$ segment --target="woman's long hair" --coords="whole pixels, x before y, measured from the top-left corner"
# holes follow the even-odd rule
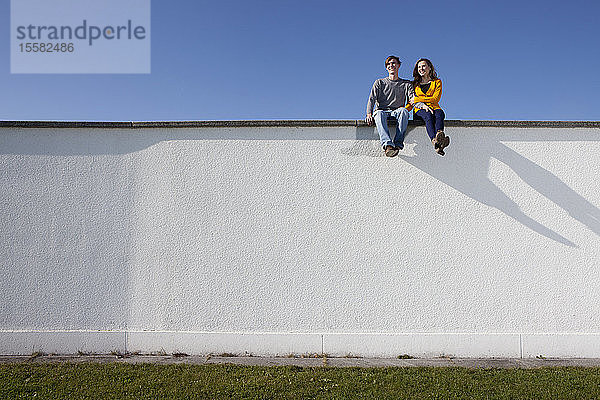
[[[438,79],[437,74],[434,67],[432,63],[429,59],[424,58],[420,58],[415,64],[413,71],[413,76],[414,80],[412,82],[414,88],[416,88],[421,82],[421,77],[418,72],[418,65],[421,61],[425,61],[428,65],[430,69],[430,76],[432,81]]]

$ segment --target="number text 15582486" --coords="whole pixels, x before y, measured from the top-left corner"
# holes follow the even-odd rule
[[[67,52],[71,53],[75,51],[73,43],[50,43],[52,42],[44,43],[19,43],[20,52],[31,52],[35,53],[39,52],[48,53],[63,53]]]

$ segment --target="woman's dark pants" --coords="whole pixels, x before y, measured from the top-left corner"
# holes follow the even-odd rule
[[[445,114],[442,109],[436,109],[433,114],[427,111],[420,109],[415,114],[416,116],[421,118],[425,122],[427,133],[432,141],[436,134],[439,130],[444,131],[444,124]]]

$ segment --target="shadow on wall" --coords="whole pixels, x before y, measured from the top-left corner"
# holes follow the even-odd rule
[[[50,128],[28,129],[13,128],[13,129],[0,130],[0,155],[8,154],[13,155],[73,156],[86,156],[127,154],[143,150],[163,140],[174,140],[159,129],[149,133],[131,129],[122,129],[58,128],[54,129]]]
[[[518,205],[488,178],[489,165],[492,158],[504,163],[532,188],[563,209],[572,217],[600,236],[600,210],[564,183],[555,175],[506,146],[501,141],[540,141],[540,133],[529,130],[496,130],[494,134],[474,136],[458,143],[455,136],[443,159],[435,153],[424,130],[412,127],[407,130],[405,141],[405,149],[399,153],[399,158],[476,201],[495,208],[532,230],[550,239],[570,247],[577,247],[573,242],[525,214]],[[357,128],[357,141],[350,148],[343,150],[344,154],[383,157],[378,141],[368,140],[373,138],[372,128]],[[569,132],[568,137],[563,130],[556,129],[548,131],[544,140],[553,141],[597,141],[600,139],[591,139],[589,133]]]
[[[591,134],[589,129],[532,128],[462,128],[459,145],[455,136],[444,159],[434,153],[423,127],[408,127],[405,150],[398,157],[475,200],[495,208],[538,233],[567,246],[576,247],[574,243],[528,216],[487,177],[491,158],[497,159],[512,169],[524,182],[569,213],[573,217],[600,236],[600,210],[570,188],[555,175],[507,147],[501,142],[512,141],[539,142],[542,137],[544,141],[600,141],[600,136]],[[144,129],[140,130],[122,129],[95,130],[83,129],[33,129],[23,136],[18,128],[7,132],[0,137],[0,154],[75,155],[126,154],[145,149],[157,143],[176,140],[337,140],[349,138],[339,136],[346,128],[340,130],[271,128],[261,129],[220,128],[216,129]],[[343,155],[383,157],[374,127],[356,127],[355,141],[351,147],[342,150]],[[469,129],[475,134],[469,136]],[[490,130],[483,134],[481,130]]]

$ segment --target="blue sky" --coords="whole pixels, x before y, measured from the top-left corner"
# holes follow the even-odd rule
[[[0,79],[3,94],[0,98],[0,120],[183,120],[282,119],[363,119],[369,91],[374,80],[385,75],[384,60],[391,53],[403,60],[399,75],[409,78],[416,60],[423,56],[432,60],[445,87],[441,103],[449,119],[520,120],[600,120],[600,80],[596,74],[600,70],[599,29],[594,23],[600,14],[600,3],[592,1],[513,1],[491,2],[469,1],[402,1],[386,2],[306,0],[301,1],[225,0],[218,2],[198,0],[152,1],[151,38],[152,61],[150,74],[10,74],[10,2],[5,0],[0,7],[5,34],[0,46],[3,57]]]

